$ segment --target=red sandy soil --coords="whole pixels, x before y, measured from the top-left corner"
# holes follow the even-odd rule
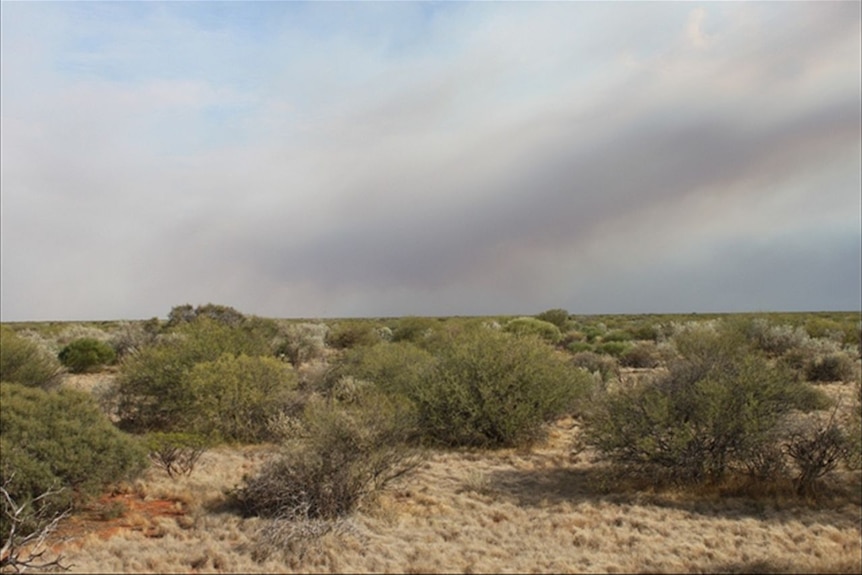
[[[140,531],[147,537],[159,538],[165,535],[164,531],[159,524],[160,518],[172,518],[181,523],[187,512],[182,502],[162,499],[144,499],[135,494],[105,495],[82,511],[75,514],[61,523],[51,539],[59,542],[52,546],[52,551],[59,552],[68,544],[81,546],[86,536],[93,534],[105,540],[125,531]]]

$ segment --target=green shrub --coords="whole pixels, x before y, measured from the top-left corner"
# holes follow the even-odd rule
[[[603,335],[601,339],[603,343],[622,342],[628,342],[633,338],[629,332],[622,330],[613,330]]]
[[[566,329],[569,319],[570,314],[567,310],[559,308],[547,310],[535,316],[535,318],[552,324],[562,331]]]
[[[156,343],[124,359],[120,366],[116,388],[117,413],[124,429],[136,431],[175,431],[186,429],[196,414],[198,397],[188,381],[188,373],[196,364],[215,361],[224,354],[256,356],[268,356],[271,350],[269,344],[259,333],[229,326],[204,317],[181,325],[160,337]]]
[[[10,329],[3,327],[0,331],[0,381],[15,383],[19,383],[26,386],[47,388],[58,384],[62,375],[62,369],[57,359],[40,348],[37,344],[17,335]]]
[[[185,381],[190,393],[190,416],[187,420],[189,431],[229,441],[257,442],[269,440],[268,423],[271,418],[297,404],[297,384],[295,374],[289,366],[275,358],[263,357],[236,356],[225,352],[217,360],[197,363],[186,374]]]
[[[406,442],[415,429],[414,410],[403,398],[376,391],[369,386],[358,400],[346,405],[333,401],[313,401],[306,408],[303,418],[306,440],[286,445],[283,455],[264,466],[258,474],[246,480],[244,486],[234,492],[234,501],[246,516],[261,516],[292,520],[311,519],[332,519],[350,514],[364,497],[381,489],[391,480],[411,470],[419,461],[417,451],[407,446]]]
[[[854,377],[854,363],[852,359],[845,354],[840,353],[832,353],[818,358],[814,358],[805,363],[805,375],[808,380],[818,382],[851,381]]]
[[[380,342],[381,338],[374,325],[368,321],[360,320],[353,320],[349,321],[341,321],[332,326],[327,334],[326,343],[330,346],[336,349],[346,349],[361,346],[368,346],[376,344]]]
[[[594,345],[585,341],[572,341],[565,346],[566,350],[573,354],[576,354],[584,352],[594,352],[595,350]]]
[[[542,424],[575,407],[578,400],[588,393],[593,378],[571,366],[547,344],[535,336],[519,336],[487,329],[465,331],[441,343],[435,350],[436,362],[432,369],[423,371],[423,384],[405,391],[418,407],[421,428],[427,437],[445,445],[502,446],[521,444],[535,438],[541,431]]]
[[[410,342],[402,342],[384,343],[370,347],[362,347],[350,350],[332,372],[328,382],[330,387],[344,376],[350,376],[358,379],[372,382],[379,388],[389,393],[401,393],[413,398],[427,379],[427,372],[433,368],[435,360],[431,353]]]
[[[619,358],[625,354],[632,347],[629,343],[621,341],[612,341],[608,342],[599,343],[595,348],[597,352]]]
[[[627,330],[633,340],[644,341],[651,341],[656,342],[660,339],[661,333],[660,326],[654,323],[648,323],[642,322],[631,327]]]
[[[200,318],[207,318],[218,323],[232,327],[238,327],[242,325],[246,319],[245,315],[233,308],[228,306],[209,303],[195,307],[188,304],[176,306],[169,311],[167,327],[175,327],[184,323],[190,323]]]
[[[326,348],[326,337],[329,329],[324,323],[291,323],[279,329],[279,341],[276,348],[276,354],[285,356],[295,366],[324,357]]]
[[[556,344],[563,338],[559,328],[552,323],[531,317],[520,317],[511,320],[504,325],[504,331],[518,335],[537,336],[552,344]]]
[[[621,354],[619,359],[620,365],[633,368],[654,368],[660,365],[661,361],[660,353],[656,345],[651,341],[644,341],[636,344]]]
[[[409,317],[400,318],[393,332],[392,342],[406,341],[416,343],[421,343],[432,335],[439,322],[433,318],[409,316]]]
[[[618,361],[614,357],[600,354],[588,350],[575,353],[571,360],[571,364],[575,367],[583,369],[591,373],[598,373],[604,383],[614,379],[619,378],[620,373]]]
[[[720,479],[729,468],[751,468],[753,458],[760,457],[766,445],[774,441],[777,428],[783,417],[794,409],[810,410],[823,407],[829,403],[823,394],[757,355],[747,353],[729,345],[725,334],[693,333],[676,341],[686,357],[672,364],[668,374],[648,382],[608,393],[594,405],[585,422],[585,441],[613,462],[648,469],[660,468],[679,479],[697,481]]]
[[[89,394],[68,389],[46,391],[11,383],[0,383],[0,484],[6,485],[11,496],[18,503],[29,501],[52,488],[65,488],[60,496],[41,503],[61,509],[86,498],[97,494],[108,485],[120,480],[132,477],[146,467],[146,452],[135,439],[120,432],[99,409]],[[0,517],[0,533],[8,533],[8,517]]]
[[[90,338],[76,339],[64,347],[58,355],[60,361],[71,373],[82,373],[96,371],[106,365],[115,362],[116,354],[114,350],[109,344],[99,340]]]

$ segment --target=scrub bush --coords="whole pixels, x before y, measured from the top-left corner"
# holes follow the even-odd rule
[[[361,320],[352,320],[337,323],[331,327],[326,337],[326,343],[330,346],[336,349],[347,349],[360,346],[370,346],[379,343],[381,339],[380,335],[375,328],[370,322]]]
[[[695,331],[677,337],[675,343],[683,358],[671,363],[669,373],[641,384],[607,393],[592,406],[585,420],[585,441],[612,462],[646,470],[660,469],[677,479],[696,482],[721,479],[728,470],[751,467],[754,460],[762,455],[766,446],[775,441],[778,426],[790,411],[820,409],[829,404],[824,395],[786,370],[774,365],[742,344],[733,331]]]
[[[263,467],[258,474],[245,480],[245,484],[233,493],[233,499],[244,515],[293,520],[316,519],[334,519],[349,514],[367,496],[381,489],[390,481],[414,468],[419,461],[418,452],[405,443],[415,428],[414,410],[407,400],[366,387],[357,401],[345,404],[335,401],[315,401],[308,404],[303,415],[304,440],[288,443],[279,457]]]
[[[225,354],[259,357],[271,355],[268,341],[257,332],[232,327],[205,317],[181,325],[160,337],[156,343],[124,359],[120,365],[115,392],[118,417],[123,428],[133,431],[175,431],[188,430],[195,417],[200,397],[191,384],[188,374],[196,364],[216,361]]]
[[[268,357],[254,357],[224,353],[217,360],[197,363],[186,373],[185,382],[190,393],[189,413],[182,428],[201,435],[225,440],[250,443],[270,440],[268,421],[280,413],[292,409],[298,402],[296,375],[290,367],[277,359]]]
[[[292,323],[280,328],[279,341],[276,348],[276,355],[283,355],[295,366],[322,358],[325,354],[327,333],[330,329],[325,324],[309,323]]]
[[[76,339],[64,347],[57,356],[60,361],[71,373],[84,373],[98,370],[104,366],[113,363],[116,359],[116,354],[113,348],[106,342],[90,338]]]
[[[328,388],[346,376],[374,383],[380,389],[389,393],[399,393],[414,398],[427,379],[429,370],[433,369],[435,358],[431,353],[409,342],[403,341],[395,343],[384,343],[370,347],[362,347],[349,351],[330,374]]]
[[[46,512],[45,506],[51,506],[57,512],[97,494],[108,485],[135,475],[146,467],[146,451],[135,439],[119,431],[100,410],[89,394],[69,389],[48,391],[5,382],[0,384],[0,482],[16,502],[30,501],[49,490],[64,488],[58,496],[42,500],[34,512]],[[9,517],[1,516],[0,533],[8,533]]]
[[[49,388],[58,384],[62,374],[62,368],[56,357],[46,352],[37,344],[17,335],[10,329],[3,327],[0,330],[0,381],[20,384],[33,387]]]
[[[621,354],[619,361],[620,365],[627,367],[638,368],[654,368],[660,365],[661,361],[660,353],[655,343],[649,341],[645,341],[636,344]]]
[[[562,331],[566,329],[569,319],[570,314],[567,310],[559,308],[547,310],[535,316],[538,319],[552,324],[559,328]]]
[[[441,343],[435,350],[436,361],[431,368],[423,371],[420,384],[405,392],[418,408],[420,427],[425,436],[444,445],[457,446],[510,446],[528,442],[539,435],[543,424],[568,411],[575,410],[579,400],[587,395],[593,379],[582,371],[574,368],[542,340],[534,336],[516,336],[509,333],[483,329],[465,331]]]
[[[146,435],[145,444],[149,453],[149,457],[153,464],[165,470],[169,477],[174,478],[179,475],[191,475],[198,461],[208,448],[208,442],[203,438],[197,435],[180,433],[154,433]]]
[[[434,328],[440,323],[433,318],[412,316],[400,318],[393,332],[392,342],[398,342],[405,341],[420,344],[434,333]]]
[[[836,352],[821,357],[810,359],[805,365],[805,376],[810,381],[818,382],[851,381],[854,377],[855,370],[853,361],[846,353]]]
[[[504,325],[504,331],[517,335],[522,335],[537,336],[551,344],[557,344],[562,338],[562,334],[557,326],[552,323],[531,317],[519,317],[511,320]]]
[[[618,361],[613,357],[607,355],[599,354],[588,350],[575,353],[571,360],[571,364],[576,367],[581,368],[591,373],[597,373],[604,382],[619,378],[620,372]]]

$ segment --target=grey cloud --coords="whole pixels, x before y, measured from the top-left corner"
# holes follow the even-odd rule
[[[304,62],[267,60],[271,81],[256,71],[258,98],[211,92],[244,101],[259,114],[236,124],[247,142],[196,149],[205,136],[195,104],[171,106],[93,84],[59,101],[46,91],[28,108],[17,99],[12,117],[4,110],[3,190],[3,311],[59,319],[73,303],[83,316],[162,315],[175,303],[214,301],[269,315],[453,313],[526,313],[558,305],[589,311],[673,311],[674,305],[699,309],[852,305],[859,288],[845,262],[858,254],[859,202],[851,187],[859,182],[860,87],[844,78],[859,66],[859,6],[838,3],[820,11],[808,6],[708,5],[703,27],[709,41],[698,51],[685,44],[686,7],[636,8],[650,16],[634,24],[618,6],[583,7],[607,38],[581,33],[570,45],[563,33],[578,5],[541,5],[541,19],[528,7],[506,5],[502,17],[485,16],[486,7],[470,5],[444,14],[438,22],[455,22],[466,11],[472,24],[493,23],[471,35],[462,23],[453,41],[458,58],[419,47],[394,62],[380,60],[380,46],[364,47],[359,39],[326,43]],[[837,222],[846,235],[799,246],[796,236],[812,212],[771,217],[757,201],[762,196],[777,202],[796,193],[798,209],[818,205],[818,222]],[[700,234],[706,217],[729,222],[716,241]],[[707,216],[685,212],[684,205],[707,196],[717,208]],[[827,192],[833,206],[818,204],[817,177],[838,187]],[[355,67],[347,77],[330,76],[334,55]],[[733,18],[750,11],[760,26],[738,27]],[[59,277],[69,277],[67,302],[58,301]],[[97,249],[105,265],[93,271],[84,265]],[[620,51],[632,49],[633,67],[625,68]],[[423,32],[437,38],[445,28],[437,23]],[[750,206],[750,217],[731,220]]]

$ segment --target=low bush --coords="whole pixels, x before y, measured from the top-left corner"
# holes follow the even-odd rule
[[[146,451],[135,438],[123,434],[111,423],[88,394],[68,389],[48,391],[5,382],[0,384],[0,484],[4,485],[14,500],[20,503],[31,500],[52,489],[63,488],[59,496],[42,501],[40,505],[54,506],[59,510],[92,496],[97,494],[109,484],[134,476],[146,467]],[[8,517],[0,517],[0,533],[8,533]]]
[[[756,318],[752,320],[740,322],[739,329],[743,330],[754,348],[762,351],[773,357],[779,356],[792,350],[804,347],[809,339],[809,335],[803,327],[795,327],[787,324],[773,325],[768,320],[761,318]]]
[[[160,331],[160,321],[156,317],[149,320],[132,322],[127,321],[120,323],[111,335],[109,342],[116,353],[118,360],[127,355],[130,355],[154,343]]]
[[[846,461],[852,448],[852,441],[835,420],[834,415],[826,423],[820,424],[809,422],[793,431],[786,440],[786,450],[798,470],[795,480],[798,494],[804,496],[814,496],[815,483],[818,479],[834,470],[842,461]]]
[[[547,310],[535,316],[535,318],[552,324],[562,331],[566,329],[569,322],[570,315],[568,311],[560,308]]]
[[[598,353],[609,355],[620,359],[632,346],[630,343],[622,341],[611,341],[609,342],[605,342],[598,344],[595,348]]]
[[[59,383],[62,375],[62,368],[56,357],[46,352],[35,343],[17,335],[10,329],[3,326],[0,330],[0,381],[20,384],[33,387],[49,388]]]
[[[199,396],[190,384],[188,373],[196,364],[216,361],[224,354],[258,357],[269,356],[271,351],[268,341],[258,333],[228,326],[205,317],[189,322],[183,323],[160,337],[156,343],[124,359],[120,366],[116,387],[117,413],[123,428],[133,431],[185,431],[197,413]]]
[[[583,369],[591,373],[597,373],[601,377],[602,381],[607,382],[613,379],[618,379],[620,375],[619,364],[617,360],[613,357],[596,353],[591,351],[583,351],[575,353],[571,360],[571,364],[575,367]]]
[[[602,335],[601,339],[603,343],[620,342],[626,342],[631,341],[632,337],[630,333],[624,330],[612,330]]]
[[[209,442],[204,438],[197,435],[181,433],[157,433],[148,434],[145,439],[145,444],[148,451],[149,457],[153,464],[162,469],[172,478],[182,475],[191,475],[200,457],[207,451]]]
[[[465,331],[441,343],[434,351],[436,360],[431,369],[423,371],[421,384],[405,392],[418,408],[421,430],[430,439],[449,446],[504,446],[526,443],[540,435],[543,424],[568,411],[576,409],[578,401],[589,393],[593,379],[580,370],[575,369],[542,340],[534,336],[516,336],[509,333],[483,329]]]
[[[621,366],[635,368],[654,368],[660,365],[661,361],[661,355],[655,343],[648,341],[644,341],[636,344],[621,354],[619,360]]]
[[[520,317],[511,320],[503,326],[504,331],[517,335],[537,336],[551,344],[556,344],[563,338],[559,328],[552,323],[532,317]]]
[[[815,358],[808,360],[805,365],[805,376],[809,381],[820,382],[851,381],[854,377],[855,370],[854,366],[854,362],[847,354],[838,352]]]
[[[103,341],[90,338],[85,338],[72,341],[62,349],[58,355],[60,361],[71,373],[84,373],[98,370],[109,364],[113,363],[116,359],[116,354],[112,346]]]
[[[326,339],[329,327],[322,323],[291,323],[279,328],[279,341],[276,347],[276,355],[284,355],[295,367],[324,357],[326,348]]]
[[[379,388],[389,393],[400,393],[410,397],[415,397],[427,379],[429,370],[433,369],[436,360],[431,353],[407,341],[384,343],[370,347],[362,347],[349,351],[329,375],[327,392],[337,382],[345,376],[372,382]]]
[[[225,353],[215,360],[195,364],[185,375],[184,382],[190,394],[189,417],[175,428],[222,440],[251,443],[270,440],[268,421],[279,413],[296,409],[300,402],[298,397],[296,376],[290,366],[272,357],[254,357]]]
[[[822,393],[756,354],[749,353],[746,345],[734,346],[732,335],[720,330],[715,332],[695,332],[679,337],[676,342],[683,358],[671,364],[669,373],[641,384],[607,393],[594,404],[585,421],[585,441],[613,462],[648,469],[661,469],[678,479],[695,482],[720,479],[731,468],[743,469],[752,466],[752,459],[762,455],[764,446],[775,439],[776,429],[785,416],[793,410],[811,410],[825,407],[829,402]]]
[[[394,329],[391,341],[396,342],[405,341],[420,344],[433,335],[435,327],[440,323],[433,318],[409,316],[399,319]]]
[[[208,303],[194,307],[188,304],[176,306],[169,311],[168,318],[167,327],[172,328],[187,323],[191,323],[200,318],[207,318],[213,321],[227,326],[236,328],[243,324],[247,317],[237,310],[229,306]]]
[[[381,341],[380,335],[373,324],[367,321],[359,320],[340,321],[333,325],[328,332],[326,338],[326,343],[333,348],[338,349],[347,349],[360,346],[368,346],[376,344]]]
[[[418,452],[405,443],[415,431],[414,412],[411,405],[402,398],[380,392],[368,386],[357,400],[346,405],[336,401],[314,401],[307,406],[303,416],[304,440],[286,444],[283,454],[263,467],[259,473],[245,480],[245,484],[233,493],[233,499],[244,515],[294,520],[311,519],[334,519],[349,514],[367,496],[383,488],[387,483],[409,471],[419,462]]]

